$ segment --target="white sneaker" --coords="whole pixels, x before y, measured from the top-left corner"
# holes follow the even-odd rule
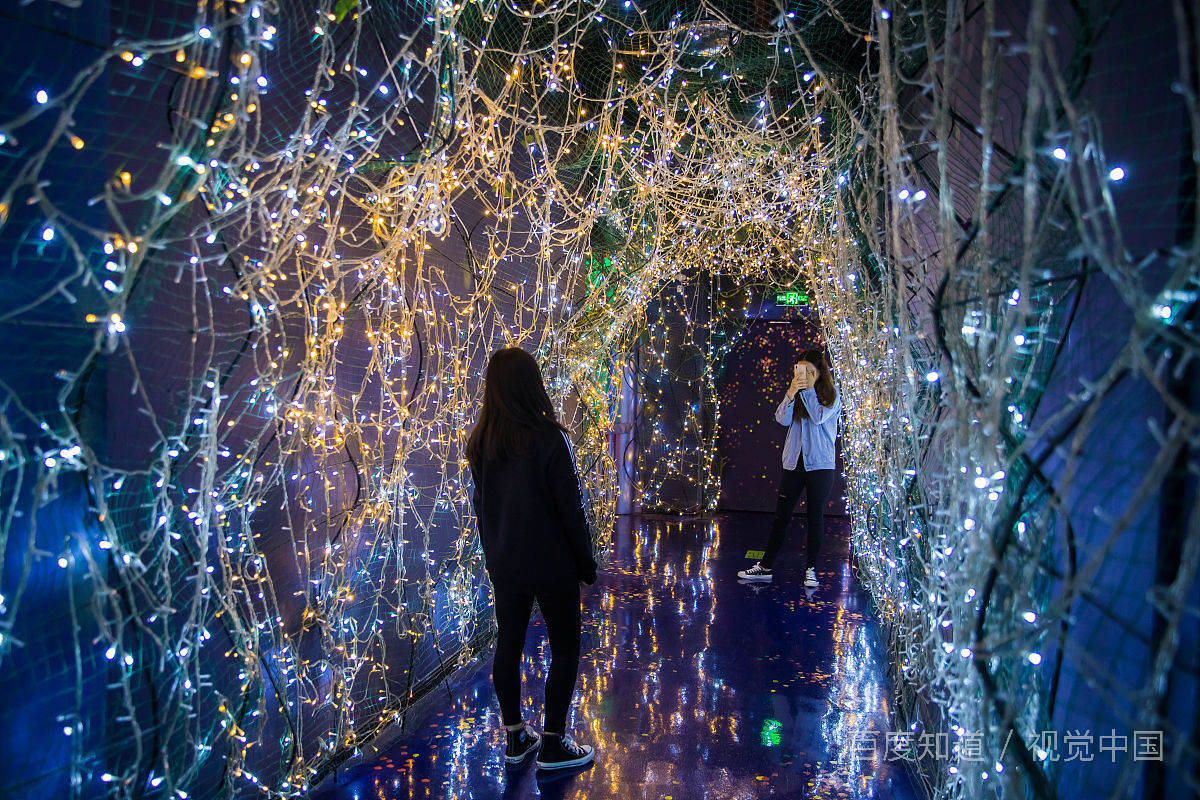
[[[815,569],[813,568],[807,568],[805,576],[805,586],[808,588],[818,588],[819,585]]]
[[[738,572],[738,577],[745,580],[756,581],[773,581],[773,570],[763,567],[760,563],[756,563],[753,567]]]

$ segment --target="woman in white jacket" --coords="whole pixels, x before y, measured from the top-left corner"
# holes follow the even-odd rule
[[[794,368],[792,381],[776,412],[776,421],[788,428],[783,453],[783,468],[775,513],[763,559],[754,566],[738,573],[741,579],[756,581],[772,581],[775,558],[782,547],[790,518],[802,492],[807,488],[807,507],[806,588],[818,587],[816,568],[823,532],[824,508],[833,484],[836,455],[835,447],[841,404],[829,367],[820,350],[810,350],[803,353]]]

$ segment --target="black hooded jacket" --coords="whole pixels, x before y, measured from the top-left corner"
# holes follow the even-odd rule
[[[597,570],[572,451],[566,434],[554,426],[531,431],[524,456],[486,461],[470,465],[474,487],[472,499],[489,577],[496,588],[517,592],[564,591],[577,587],[578,581],[594,584]]]

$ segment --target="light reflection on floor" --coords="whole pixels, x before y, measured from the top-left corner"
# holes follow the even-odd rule
[[[596,747],[598,763],[588,771],[548,781],[531,766],[506,772],[497,706],[490,685],[490,661],[472,681],[454,687],[456,700],[374,763],[343,770],[312,793],[314,800],[433,798],[487,800],[503,798],[730,800],[752,798],[915,798],[919,795],[900,763],[855,758],[856,732],[889,730],[890,692],[876,626],[863,615],[868,606],[862,589],[850,580],[844,520],[830,517],[820,572],[822,587],[813,591],[802,588],[802,555],[784,550],[773,585],[739,583],[735,572],[747,565],[746,550],[762,548],[769,516],[730,513],[708,520],[622,519],[610,563],[597,585],[585,590],[585,640],[573,722],[575,737]],[[540,729],[541,721],[530,695],[540,702],[549,655],[539,618],[526,647],[526,716]],[[795,521],[790,544],[798,545],[803,522]]]

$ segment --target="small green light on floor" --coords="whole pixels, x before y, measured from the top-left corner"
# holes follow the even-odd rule
[[[778,746],[781,741],[781,735],[782,725],[780,721],[776,719],[766,719],[761,734],[762,744],[767,747]]]
[[[748,550],[746,556],[747,559],[754,560],[760,560],[765,556],[765,551],[759,550]]]

